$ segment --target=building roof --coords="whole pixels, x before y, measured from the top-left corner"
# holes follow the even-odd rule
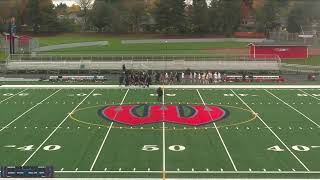
[[[284,47],[282,46],[291,47],[308,47],[312,45],[304,44],[287,44],[281,43],[283,44],[268,43],[251,43],[247,45],[249,46],[264,47]]]

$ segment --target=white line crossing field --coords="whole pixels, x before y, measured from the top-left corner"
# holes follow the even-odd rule
[[[223,86],[213,90],[211,86],[200,88],[193,86],[161,86],[163,90],[162,100],[149,94],[155,93],[158,86],[154,86],[150,89],[121,87],[117,86],[64,86],[55,87],[48,86],[45,91],[43,86],[28,87],[22,86],[20,90],[10,87],[6,90],[0,89],[9,94],[1,96],[2,101],[0,112],[7,121],[0,126],[0,154],[6,154],[0,158],[0,164],[15,166],[44,165],[40,163],[54,167],[57,178],[150,178],[164,179],[169,178],[253,178],[301,178],[305,179],[320,178],[320,144],[318,140],[320,127],[320,120],[315,117],[320,116],[320,85],[309,88],[305,86],[284,86],[278,90],[273,86],[254,86],[250,88],[243,86]],[[25,109],[10,112],[12,108],[19,108],[19,104]],[[201,118],[208,120],[203,123],[196,124]],[[223,114],[220,119],[214,120],[219,113]],[[220,109],[215,115],[214,108]],[[25,98],[21,93],[30,95]],[[285,112],[276,114],[280,110]],[[170,92],[170,96],[164,95]]]
[[[216,123],[213,123],[219,137],[228,156],[230,160],[235,171],[238,171],[236,166],[229,152],[227,147],[226,146],[224,141],[220,133],[218,127],[217,129]],[[204,106],[206,106],[206,104],[201,95],[198,89],[196,90]],[[210,116],[212,115],[208,112]],[[212,120],[212,117],[211,118]]]
[[[259,115],[258,113],[257,116],[258,118],[270,131],[281,143],[295,158],[307,171],[310,171],[308,167],[294,154],[291,150],[280,138],[266,123]],[[238,99],[248,108],[253,112],[256,113],[244,100],[240,97],[231,89],[229,90],[231,90],[233,94],[235,94]]]
[[[108,136],[112,128],[113,124],[113,122],[111,122],[110,126],[104,138],[102,143],[96,156],[91,166],[90,171],[92,171],[99,156],[103,147]],[[128,89],[125,94],[120,104],[121,105],[122,105],[129,91],[129,89]],[[115,119],[117,117],[118,113],[118,112],[114,115],[116,116],[112,119]]]
[[[300,114],[301,115],[307,119],[319,128],[320,126],[319,124],[318,124],[310,118],[303,113],[287,103],[287,102],[284,101],[269,91],[268,90],[264,90],[274,97],[289,107]]]
[[[55,92],[44,99],[32,107],[30,108],[19,116],[17,117],[1,129],[0,128],[0,132],[2,131],[9,126],[15,122],[23,116],[38,106],[42,104],[42,102],[46,101],[48,99],[60,91],[62,89],[60,89],[56,91]]]
[[[60,123],[51,133],[39,146],[24,162],[22,165],[23,166],[27,165],[26,164],[38,151],[50,138],[59,128],[68,118],[85,100],[96,90],[94,89],[77,105],[71,112],[71,113],[68,114]]]

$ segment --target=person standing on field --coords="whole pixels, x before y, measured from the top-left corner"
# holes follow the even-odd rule
[[[163,94],[163,90],[160,86],[157,90],[158,100],[160,103],[162,100]]]

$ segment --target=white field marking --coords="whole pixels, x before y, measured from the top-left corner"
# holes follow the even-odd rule
[[[235,171],[238,171],[236,166],[235,165],[235,164],[228,150],[228,148],[227,148],[221,135],[218,128],[217,127],[215,122],[213,123],[217,133],[221,141],[228,156],[230,161],[231,161],[233,167]],[[201,95],[198,89],[196,90],[204,106],[206,106],[206,104]],[[210,112],[208,112],[211,118],[212,119]]]
[[[59,128],[69,117],[86,99],[96,90],[94,89],[77,105],[69,114],[68,112],[68,114],[60,123],[49,135],[38,147],[27,159],[22,165],[22,166],[26,166],[25,165],[38,151],[49,139]]]
[[[0,105],[3,101],[4,102],[20,94],[21,93],[22,93],[28,89],[24,89],[24,90],[17,93],[1,101],[0,100]]]
[[[294,154],[291,150],[280,138],[266,123],[260,116],[260,115],[255,112],[244,100],[240,97],[231,89],[230,89],[244,105],[250,110],[255,113],[258,118],[269,130],[282,144],[295,158],[309,173],[310,171],[302,161]]]
[[[320,128],[320,125],[315,122],[304,114],[298,110],[287,103],[272,93],[266,89],[264,90],[274,97],[289,107],[300,114],[301,115],[307,119],[319,128]]]
[[[62,89],[60,89],[56,91],[52,94],[44,99],[43,100],[32,107],[30,108],[26,111],[17,117],[1,129],[0,128],[0,132],[2,131],[16,121],[29,112],[38,106],[51,97],[60,91]]]
[[[317,97],[304,91],[300,89],[298,90],[302,92],[305,94],[306,94],[311,97],[320,101],[320,98]]]
[[[320,174],[320,171],[224,171],[222,168],[221,171],[168,171],[165,173],[170,174]],[[139,173],[143,173],[147,174],[150,173],[154,173],[159,174],[163,172],[161,171],[120,171],[122,172],[116,171],[71,171],[63,171],[59,170],[61,171],[55,171],[55,173],[121,173],[133,173],[131,174]]]
[[[162,146],[163,156],[163,165],[162,169],[163,173],[163,176],[165,176],[166,170],[166,156],[165,149],[166,143],[165,139],[166,141],[165,134],[165,115],[164,111],[165,109],[163,106],[162,110],[163,108],[162,114],[163,118],[162,127],[162,144],[163,148]],[[164,107],[165,103],[165,96],[163,95],[162,98],[162,104]],[[163,89],[163,93],[164,95],[165,94],[164,87]],[[165,179],[165,177],[161,177],[164,179]]]
[[[319,89],[320,85],[163,85],[153,85],[149,87],[151,88],[149,89],[156,89],[160,87],[163,87],[169,89],[201,89],[214,89],[218,90],[229,89],[283,89]],[[123,88],[124,89],[123,87],[119,87],[119,85],[1,85],[0,89],[24,88],[28,88],[51,89],[62,88],[71,89],[69,88],[78,89],[119,89]],[[137,88],[131,87],[127,87],[130,89],[135,89]],[[143,89],[142,87],[138,89]]]
[[[112,128],[113,124],[113,121],[110,125],[108,130],[106,134],[102,143],[101,144],[97,154],[90,168],[90,171],[92,171],[99,156],[102,150],[108,136]],[[129,89],[128,89],[125,94],[120,104],[121,105],[122,105],[129,91]],[[114,120],[118,114],[118,111],[115,115]]]

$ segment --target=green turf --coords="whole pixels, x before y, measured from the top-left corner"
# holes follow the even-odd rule
[[[290,64],[308,65],[316,66],[320,66],[320,56],[313,56],[309,57],[310,58],[304,60],[302,59],[297,59],[287,60],[283,60],[282,62]]]
[[[320,178],[319,165],[320,158],[319,130],[319,121],[320,89],[295,90],[291,89],[278,90],[274,89],[267,90],[261,89],[165,89],[165,94],[175,94],[175,96],[165,96],[164,103],[176,105],[181,104],[204,104],[221,106],[229,111],[229,116],[215,124],[212,123],[196,127],[176,124],[165,123],[165,130],[162,129],[162,123],[136,126],[129,126],[117,123],[113,123],[101,118],[98,114],[98,110],[108,105],[119,104],[162,104],[154,97],[149,95],[156,91],[152,89],[61,89],[1,89],[0,90],[0,108],[1,116],[0,127],[7,127],[0,129],[0,154],[7,154],[0,159],[0,165],[54,165],[56,172],[56,177],[153,177],[161,178],[165,161],[166,177],[231,178],[239,177],[274,178]],[[153,145],[157,150],[147,152],[142,149],[147,145]],[[252,119],[253,115],[250,108],[259,114],[259,118]],[[268,150],[268,148],[278,146],[279,151]],[[3,147],[8,145],[16,145],[16,147]],[[169,150],[174,146],[178,151]],[[67,115],[75,109],[71,117]],[[185,148],[179,152],[179,146]],[[165,134],[165,144],[162,143]],[[307,169],[312,173],[306,173]],[[28,149],[19,148],[24,146]]]
[[[154,35],[129,35],[115,36],[104,34],[89,33],[83,34],[62,34],[54,36],[44,37],[39,37],[39,42],[40,46],[44,46],[61,44],[81,42],[96,41],[109,41],[109,46],[93,46],[87,47],[71,48],[46,52],[43,53],[64,54],[167,54],[183,54],[187,53],[190,54],[194,53],[199,54],[210,54],[210,49],[215,48],[246,48],[247,43],[237,42],[215,42],[207,43],[209,42],[181,43],[177,43],[159,44],[155,43],[137,44],[121,44],[121,40],[134,39],[147,39],[158,38]]]
[[[6,61],[5,60],[6,56],[5,58],[5,53],[4,49],[0,49],[0,62],[2,61]]]

